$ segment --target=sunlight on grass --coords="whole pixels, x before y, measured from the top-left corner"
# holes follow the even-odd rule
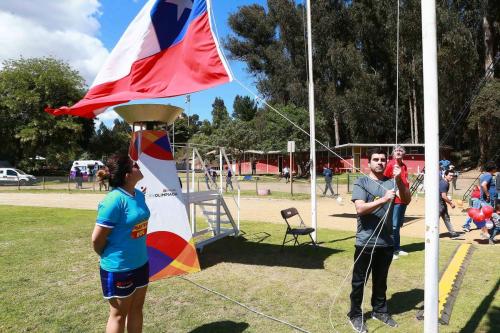
[[[95,217],[95,211],[62,209],[0,206],[0,268],[0,332],[7,332],[85,332],[104,331],[108,305],[101,295],[98,273],[98,257],[91,251],[90,236]],[[288,246],[281,252],[281,244],[285,229],[284,225],[242,221],[243,237],[227,238],[205,247],[200,256],[202,271],[186,277],[220,292],[270,315],[290,322],[313,332],[333,332],[327,320],[329,308],[333,296],[352,263],[354,241],[352,232],[319,230],[320,249]],[[236,305],[178,278],[171,278],[150,284],[145,307],[145,332],[292,332],[291,328],[258,316]],[[452,314],[450,325],[441,327],[441,332],[494,332],[493,327],[498,327],[500,301],[493,288],[498,288],[498,272],[491,259],[499,255],[495,247],[477,247]],[[422,239],[402,238],[403,247],[411,255],[394,263],[389,274],[388,304],[400,326],[390,332],[421,332],[424,326],[414,318],[423,301],[423,277],[424,245]],[[338,303],[332,310],[337,332],[347,332],[351,329],[345,325],[350,287],[349,282],[342,287]],[[440,267],[444,267],[457,243],[441,241]],[[378,322],[370,320],[368,324],[370,331],[385,331]],[[364,310],[370,310],[368,296]]]

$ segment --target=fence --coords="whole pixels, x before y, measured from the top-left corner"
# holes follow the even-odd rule
[[[38,176],[36,179],[28,181],[24,179],[19,179],[19,178],[0,181],[0,190],[43,190],[66,191],[70,192],[73,191],[105,191],[109,188],[107,182],[103,183],[98,182],[95,176],[91,177],[83,177],[79,179],[72,178],[69,176]]]

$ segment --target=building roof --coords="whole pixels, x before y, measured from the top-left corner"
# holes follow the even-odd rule
[[[349,143],[341,145],[339,145],[334,147],[335,149],[339,148],[358,147],[392,147],[396,145],[395,143],[384,143],[386,144],[378,143]],[[402,143],[398,143],[398,145],[405,147],[425,147],[425,144],[414,144]]]

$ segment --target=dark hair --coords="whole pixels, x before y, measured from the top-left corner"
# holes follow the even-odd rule
[[[387,159],[387,152],[381,148],[379,147],[375,147],[377,148],[373,148],[367,151],[368,161],[369,162],[371,161],[372,155],[377,154],[383,154]]]
[[[106,165],[108,169],[109,177],[109,185],[112,187],[119,187],[125,185],[125,174],[132,172],[132,165],[131,160],[128,155],[124,154],[114,154],[107,160]]]
[[[496,165],[493,161],[489,161],[485,163],[484,167],[484,171],[489,172],[490,172],[496,169]]]
[[[444,174],[446,176],[450,174],[450,173],[454,175],[454,171],[452,170],[448,170],[450,169],[446,170],[445,169]]]

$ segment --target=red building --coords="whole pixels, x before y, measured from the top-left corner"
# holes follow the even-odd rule
[[[325,165],[333,169],[335,173],[350,172],[354,172],[359,169],[364,173],[369,173],[367,151],[372,148],[379,147],[386,149],[390,160],[393,144],[363,144],[349,143],[332,148],[333,153],[325,149],[317,149],[316,156],[317,172],[321,173]],[[290,167],[290,160],[289,153],[278,151],[271,151],[267,152],[254,150],[249,150],[245,152],[241,161],[235,161],[236,166],[234,170],[238,173],[238,165],[241,164],[241,174],[280,174],[284,167]],[[424,144],[401,144],[406,149],[405,164],[406,162],[409,174],[416,174],[424,168]],[[309,151],[293,153],[293,172],[296,173],[297,165],[296,161],[307,161],[309,158]]]

